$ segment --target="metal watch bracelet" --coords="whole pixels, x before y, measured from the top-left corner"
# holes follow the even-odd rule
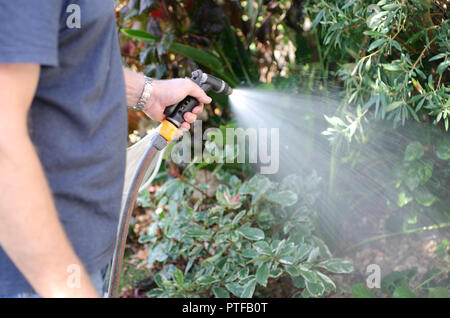
[[[143,89],[140,97],[138,102],[136,106],[128,106],[128,108],[136,111],[140,111],[143,110],[149,99],[152,91],[152,78],[146,77],[145,76],[145,81]]]

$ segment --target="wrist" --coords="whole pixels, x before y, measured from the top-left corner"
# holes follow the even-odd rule
[[[142,110],[147,104],[150,98],[152,91],[152,79],[143,75],[142,73],[137,73],[132,71],[128,69],[124,69],[124,74],[126,86],[126,98],[127,104],[130,109],[137,110]]]
[[[128,106],[133,110],[138,111],[142,111],[147,104],[150,98],[150,96],[152,92],[152,78],[146,77],[144,77],[144,83],[141,94],[137,103],[135,106]]]
[[[163,113],[164,107],[161,108],[160,92],[164,89],[161,85],[164,81],[165,80],[153,80],[152,83],[152,91],[151,95],[143,109],[143,111],[147,116],[153,120],[157,121],[161,121],[165,118]]]

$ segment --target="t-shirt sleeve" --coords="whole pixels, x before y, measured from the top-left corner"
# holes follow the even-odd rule
[[[64,1],[58,0],[0,0],[0,63],[34,63],[49,66],[58,66],[58,37],[61,12]]]

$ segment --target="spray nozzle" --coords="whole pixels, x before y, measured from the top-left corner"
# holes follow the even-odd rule
[[[204,73],[200,70],[195,70],[197,71],[192,72],[192,77],[190,78],[200,86],[200,87],[206,91],[211,90],[217,93],[228,95],[232,95],[232,89],[225,81],[211,75]]]

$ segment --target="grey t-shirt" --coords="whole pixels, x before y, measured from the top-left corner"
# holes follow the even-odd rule
[[[77,254],[91,273],[98,271],[111,260],[118,219],[125,166],[127,125],[125,89],[116,26],[113,0],[16,0],[0,2],[0,63],[36,63],[42,66],[38,87],[29,114],[29,125],[30,135],[38,153],[51,188],[60,219]],[[0,247],[0,295],[34,291]],[[69,17],[69,26],[76,26],[77,21],[73,15],[80,8],[80,28],[69,28],[67,22]],[[27,191],[23,192],[23,200],[27,200]],[[13,210],[8,213],[21,213]]]

